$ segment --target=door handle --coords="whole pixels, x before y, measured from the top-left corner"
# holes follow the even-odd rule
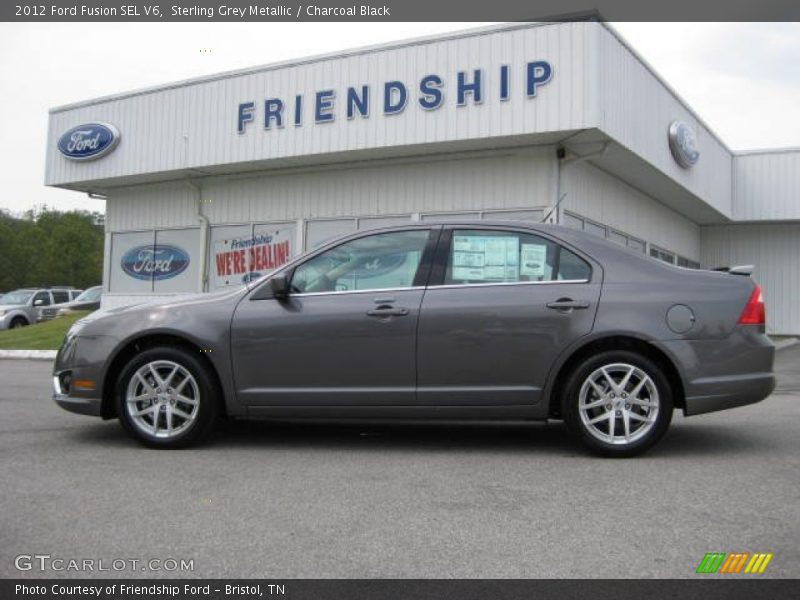
[[[407,316],[410,311],[406,308],[397,308],[388,306],[386,307],[382,307],[375,309],[366,311],[367,316],[372,317],[376,317],[380,318],[387,317],[394,317]]]
[[[569,298],[561,298],[553,302],[546,303],[547,308],[565,311],[570,311],[574,309],[585,309],[589,308],[589,302],[576,301]]]

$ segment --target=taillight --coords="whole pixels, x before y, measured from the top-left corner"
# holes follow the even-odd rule
[[[756,285],[739,319],[738,323],[744,325],[765,325],[765,308],[761,289],[759,285]]]

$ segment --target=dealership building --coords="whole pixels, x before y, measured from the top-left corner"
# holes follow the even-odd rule
[[[107,197],[104,270],[105,308],[161,297],[235,287],[340,234],[393,224],[461,219],[514,219],[551,222],[582,229],[657,259],[688,268],[751,264],[765,294],[769,332],[800,335],[800,148],[734,153],[612,28],[594,20],[490,27],[244,69],[76,103],[50,110],[45,184]]]

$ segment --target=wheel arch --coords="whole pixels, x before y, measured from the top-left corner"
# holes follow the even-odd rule
[[[199,361],[206,365],[216,384],[220,395],[220,410],[223,417],[227,416],[227,406],[224,387],[217,369],[213,363],[203,352],[198,344],[184,336],[171,332],[150,332],[125,341],[109,360],[103,377],[101,415],[103,419],[117,418],[115,397],[116,383],[118,377],[124,367],[136,354],[155,347],[164,346],[181,348],[197,356]]]
[[[685,405],[684,382],[672,358],[647,340],[632,334],[622,333],[618,334],[610,334],[584,341],[584,343],[566,353],[555,370],[555,374],[549,383],[547,396],[549,401],[547,418],[561,418],[561,398],[566,380],[574,368],[589,357],[600,352],[612,350],[626,350],[640,353],[654,362],[662,369],[671,387],[674,407],[683,409]]]

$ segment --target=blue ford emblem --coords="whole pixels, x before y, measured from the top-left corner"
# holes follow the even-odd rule
[[[244,283],[248,283],[253,281],[261,277],[261,273],[257,272],[247,272],[242,278],[242,282]]]
[[[63,134],[58,141],[58,149],[66,157],[73,160],[90,160],[99,158],[111,152],[120,141],[120,134],[116,127],[107,123],[89,123],[74,127]]]
[[[700,155],[697,145],[697,141],[695,133],[685,122],[679,121],[673,121],[670,125],[668,134],[670,150],[674,158],[679,165],[684,168],[689,168],[693,166],[698,162]]]
[[[188,267],[190,260],[188,253],[179,247],[168,245],[145,245],[133,248],[126,252],[121,259],[121,267],[125,273],[136,279],[145,280],[160,280],[172,278],[182,273]]]

